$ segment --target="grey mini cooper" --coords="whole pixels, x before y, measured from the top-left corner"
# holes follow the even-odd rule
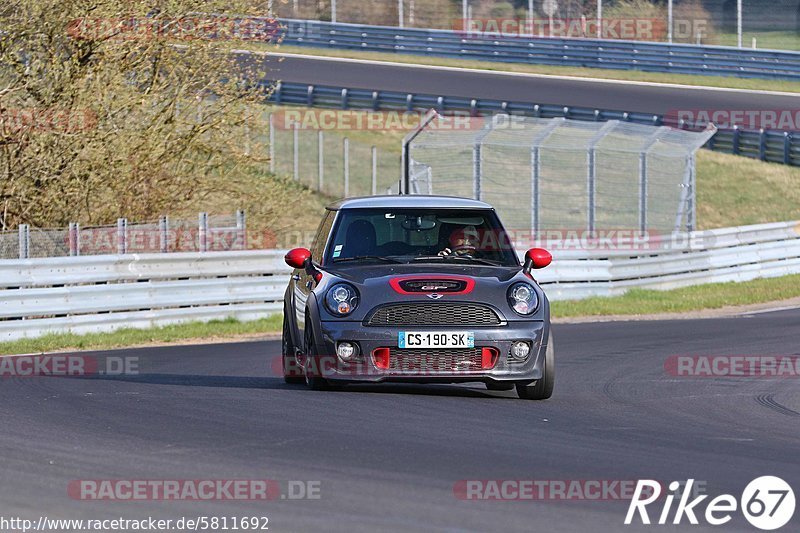
[[[294,269],[285,295],[282,370],[287,383],[305,383],[315,390],[350,382],[485,383],[490,390],[516,390],[521,398],[541,400],[552,396],[555,372],[548,299],[530,272],[547,266],[553,258],[545,249],[528,249],[522,265],[494,209],[486,203],[461,198],[408,195],[348,199],[328,206],[311,249],[297,248],[286,254],[286,263]]]

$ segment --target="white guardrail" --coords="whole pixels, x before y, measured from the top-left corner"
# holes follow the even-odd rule
[[[281,312],[283,295],[288,281],[289,268],[283,263],[284,251],[260,251],[116,255],[0,261],[0,342],[63,332],[84,333],[110,331],[124,327],[141,328],[184,322],[229,318],[252,320]],[[594,296],[619,295],[631,288],[669,289],[704,283],[738,281],[800,273],[800,221],[696,232],[691,235],[696,249],[680,251],[554,251],[554,264],[536,275],[552,300],[578,299]]]

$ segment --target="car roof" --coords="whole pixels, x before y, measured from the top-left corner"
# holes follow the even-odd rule
[[[374,208],[380,209],[385,208],[393,209],[408,208],[442,208],[465,209],[494,209],[491,205],[480,201],[458,197],[423,195],[383,195],[365,197],[351,198],[340,200],[328,206],[327,209],[332,210]]]

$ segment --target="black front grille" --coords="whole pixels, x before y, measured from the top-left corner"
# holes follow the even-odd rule
[[[426,326],[441,325],[464,326],[488,326],[501,324],[501,319],[491,307],[482,304],[419,302],[421,303],[392,304],[379,307],[367,318],[366,325],[371,326]]]
[[[482,367],[482,348],[456,349],[408,349],[390,348],[390,364],[388,370],[392,371],[427,374],[441,372],[445,373],[479,371]]]

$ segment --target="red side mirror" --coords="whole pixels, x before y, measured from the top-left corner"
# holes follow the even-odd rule
[[[304,268],[311,257],[311,252],[305,248],[295,248],[288,252],[285,257],[285,261],[287,265],[298,270]]]
[[[532,269],[541,269],[546,267],[552,263],[552,254],[543,248],[532,248],[526,253],[525,260],[525,271],[528,272]]]

